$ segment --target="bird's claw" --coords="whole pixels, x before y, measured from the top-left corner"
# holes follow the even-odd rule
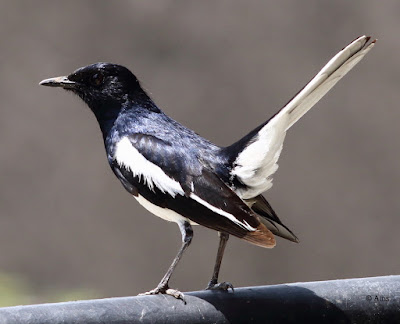
[[[215,283],[215,284],[210,282],[206,289],[207,290],[211,290],[228,291],[230,287],[231,290],[232,288],[232,292],[234,292],[234,288],[232,284],[229,282]]]
[[[174,298],[182,300],[186,305],[186,302],[184,298],[184,294],[179,291],[175,289],[172,289],[167,286],[168,287],[158,287],[154,289],[144,293],[140,293],[139,296],[148,295],[154,295],[161,294],[173,296]]]
[[[184,298],[184,294],[181,292],[175,289],[169,289],[171,288],[167,289],[165,293],[168,295],[170,295],[176,298],[176,299],[180,299],[181,300],[186,304],[186,302]]]

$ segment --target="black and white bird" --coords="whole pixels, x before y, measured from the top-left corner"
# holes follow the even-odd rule
[[[90,107],[98,121],[103,135],[108,161],[114,173],[128,192],[146,209],[157,216],[178,223],[182,236],[182,246],[165,275],[157,287],[146,294],[169,294],[179,298],[184,297],[179,291],[169,288],[169,280],[173,271],[192,239],[192,225],[201,225],[219,232],[220,239],[214,271],[207,289],[224,289],[233,288],[230,283],[218,283],[218,276],[224,250],[230,234],[256,245],[267,248],[276,246],[274,234],[297,243],[297,237],[283,224],[262,194],[272,186],[272,177],[278,167],[278,162],[286,132],[348,72],[354,67],[375,44],[375,40],[370,43],[370,37],[362,36],[352,42],[333,57],[313,79],[270,119],[230,146],[224,147],[217,146],[169,117],[157,106],[143,89],[135,75],[123,66],[109,63],[97,63],[78,69],[69,75],[40,81],[40,85],[63,88],[76,94]]]

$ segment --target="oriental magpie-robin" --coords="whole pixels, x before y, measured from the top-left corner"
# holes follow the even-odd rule
[[[230,146],[222,147],[213,144],[169,117],[157,106],[143,89],[136,77],[125,67],[109,63],[97,63],[79,69],[69,75],[40,81],[41,85],[63,88],[76,94],[90,107],[98,121],[103,135],[108,161],[114,173],[128,192],[134,196],[138,202],[155,215],[178,224],[182,235],[182,246],[159,285],[146,294],[169,294],[183,299],[181,292],[169,288],[168,282],[183,253],[191,242],[193,234],[191,225],[198,224],[220,232],[220,240],[215,267],[207,289],[224,289],[233,288],[230,283],[217,284],[220,265],[229,235],[233,235],[261,247],[270,248],[275,246],[274,234],[297,243],[297,237],[283,224],[262,194],[272,186],[272,176],[278,168],[277,161],[281,152],[286,131],[329,91],[342,77],[354,67],[375,44],[375,40],[370,43],[370,37],[362,36],[352,42],[333,57],[313,79],[270,119]]]

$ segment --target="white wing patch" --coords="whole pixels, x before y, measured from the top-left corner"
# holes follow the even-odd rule
[[[310,82],[275,116],[261,129],[255,137],[253,142],[248,145],[236,158],[231,175],[236,177],[249,188],[237,189],[234,191],[243,199],[251,199],[272,187],[272,180],[270,177],[275,173],[278,168],[277,162],[282,149],[283,142],[288,129],[296,122],[322,98],[333,86],[357,64],[374,45],[375,40],[367,45],[370,37],[362,36],[355,40],[334,56]]]
[[[232,221],[232,222],[249,231],[256,231],[256,228],[255,228],[251,226],[245,221],[241,222],[233,215],[210,204],[192,192],[189,197],[216,213],[227,218]]]
[[[152,191],[156,186],[161,192],[166,193],[174,197],[178,194],[184,196],[184,192],[179,182],[169,177],[160,167],[149,161],[135,148],[127,137],[125,137],[120,140],[116,146],[116,149],[114,157],[117,162],[120,166],[123,166],[132,172],[133,176],[138,176],[140,180],[142,177],[144,182]]]

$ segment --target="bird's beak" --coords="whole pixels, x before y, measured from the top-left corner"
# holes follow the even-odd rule
[[[43,80],[38,84],[40,85],[54,87],[61,87],[67,89],[71,89],[75,88],[76,84],[76,82],[69,80],[67,76],[61,76],[59,77],[51,78]]]

